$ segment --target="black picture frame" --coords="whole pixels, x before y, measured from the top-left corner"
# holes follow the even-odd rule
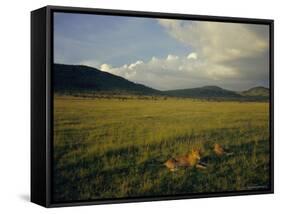
[[[232,196],[262,194],[274,193],[274,95],[274,21],[267,19],[259,19],[212,16],[177,14],[152,12],[134,11],[116,10],[52,6],[47,6],[31,12],[31,201],[45,207],[53,207],[87,205],[117,203],[138,202],[168,200]],[[53,53],[53,13],[55,12],[111,15],[122,16],[160,18],[207,21],[259,24],[268,25],[270,29],[270,98],[270,187],[266,190],[253,190],[229,192],[205,193],[196,193],[185,195],[169,196],[128,198],[105,200],[83,201],[71,201],[60,203],[55,203],[52,199],[52,156],[53,126],[53,98],[52,75]]]

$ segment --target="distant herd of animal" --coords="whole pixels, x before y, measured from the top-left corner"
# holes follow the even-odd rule
[[[207,164],[201,161],[200,162],[202,153],[200,149],[192,149],[192,151],[187,153],[187,154],[181,156],[177,156],[173,158],[168,159],[164,164],[170,171],[175,171],[179,169],[180,168],[188,168],[195,167],[201,169],[205,169],[207,168]],[[230,152],[229,152],[219,144],[215,143],[213,149],[213,153],[217,156],[226,156],[234,154]]]

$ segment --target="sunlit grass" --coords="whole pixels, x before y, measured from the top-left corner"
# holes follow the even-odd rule
[[[92,99],[56,96],[54,104],[54,196],[56,201],[97,199],[104,198],[145,196],[153,196],[199,192],[208,192],[242,190],[257,188],[267,188],[269,180],[269,113],[268,103],[240,102],[211,102],[186,99],[147,100],[131,99],[127,100],[109,99]],[[196,147],[203,149],[203,157],[208,163],[207,170],[189,169],[182,169],[172,173],[163,166],[163,162],[171,157],[183,154]],[[234,154],[233,156],[216,158],[211,149],[216,142],[230,149]]]

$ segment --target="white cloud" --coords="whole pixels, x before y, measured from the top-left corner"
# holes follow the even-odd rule
[[[162,58],[158,58],[154,56],[148,61],[143,61],[140,59],[130,64],[125,64],[119,67],[115,67],[108,64],[101,64],[100,69],[123,77],[132,81],[144,84],[154,88],[166,90],[171,89],[197,87],[207,85],[216,85],[231,89],[245,89],[254,86],[258,83],[266,83],[268,80],[268,57],[268,53],[269,35],[267,26],[263,25],[236,24],[230,23],[208,22],[169,20],[162,19],[158,21],[167,31],[171,36],[187,47],[187,55],[180,56],[173,54],[167,54],[167,56]]]
[[[142,62],[144,61],[139,60],[137,61],[136,62],[129,65],[128,67],[131,71],[132,70],[137,66],[144,63]]]
[[[160,19],[159,22],[167,31],[170,35],[182,43],[187,46],[193,47],[201,55],[215,62],[219,62],[238,59],[245,57],[250,57],[261,53],[268,49],[268,34],[264,34],[264,32],[268,32],[268,26],[264,25],[255,25],[230,23],[197,21],[190,22],[175,20]]]
[[[100,70],[108,72],[112,69],[112,66],[108,64],[103,64],[100,66]]]
[[[193,52],[189,54],[188,53],[187,59],[191,59],[196,60],[197,58],[197,54]]]
[[[168,89],[183,88],[196,87],[198,84],[198,82],[195,83],[194,80],[200,80],[206,84],[210,81],[216,80],[220,80],[222,78],[231,78],[237,75],[235,69],[226,69],[222,66],[213,66],[208,69],[209,70],[205,69],[206,64],[202,61],[197,59],[197,55],[195,53],[191,53],[187,55],[191,57],[182,56],[178,56],[169,54],[164,58],[159,58],[153,57],[146,62],[139,60],[133,63],[124,65],[119,67],[113,67],[107,64],[106,65],[106,69],[101,69],[113,74],[118,75],[135,82],[142,83],[149,86],[159,89]]]
[[[167,60],[169,61],[176,60],[180,57],[170,54],[167,56]]]
[[[185,21],[175,20],[159,19],[158,21],[166,30],[168,34],[187,47],[193,49],[195,53],[191,53],[186,57],[189,59],[195,59],[197,60],[200,55],[200,63],[193,65],[193,72],[196,72],[201,69],[205,70],[206,77],[212,77],[213,80],[221,80],[220,83],[224,84],[223,80],[232,77],[234,82],[238,83],[236,87],[250,87],[256,83],[252,81],[251,85],[241,85],[241,81],[247,82],[247,84],[252,80],[258,78],[259,82],[268,83],[269,67],[269,27],[265,25],[243,24],[235,23],[209,22],[201,21]]]

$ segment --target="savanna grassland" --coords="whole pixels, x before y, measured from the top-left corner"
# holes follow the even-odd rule
[[[54,201],[61,201],[150,196],[210,192],[259,189],[268,189],[269,181],[269,105],[265,102],[249,102],[227,101],[223,102],[173,98],[163,99],[123,99],[87,98],[55,95],[54,102],[54,123],[53,184]],[[162,164],[168,159],[177,155],[182,155],[195,148],[200,148],[202,152],[202,159],[208,164],[206,169],[191,168],[178,170],[174,172],[170,171]],[[234,155],[220,157],[216,157],[213,152],[213,146],[216,142],[230,150]]]

